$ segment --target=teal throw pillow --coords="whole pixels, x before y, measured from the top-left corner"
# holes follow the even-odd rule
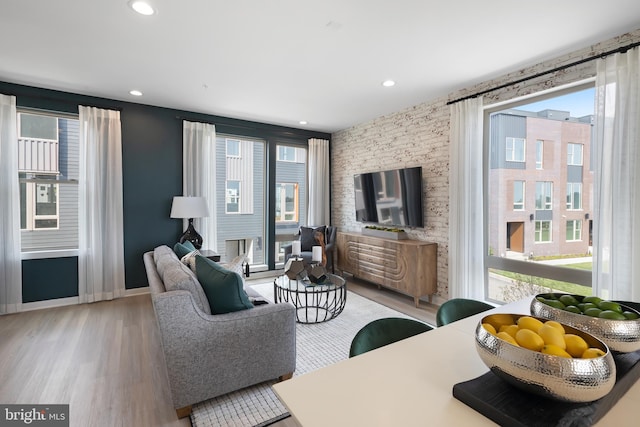
[[[253,306],[244,290],[242,277],[236,273],[226,269],[214,262],[200,255],[196,255],[196,275],[202,287],[209,302],[212,314],[222,314],[252,308]]]
[[[178,257],[178,258],[182,258],[189,253],[197,249],[193,245],[190,241],[186,241],[182,243],[177,242],[174,246],[174,251]]]

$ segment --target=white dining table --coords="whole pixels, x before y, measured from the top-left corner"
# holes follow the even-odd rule
[[[478,355],[475,346],[475,329],[481,318],[492,312],[529,314],[529,298],[482,313],[360,355],[274,385],[273,389],[298,424],[305,427],[348,426],[404,426],[495,426],[494,422],[453,397],[452,391],[455,384],[473,379],[486,373],[488,369]],[[640,381],[637,381],[596,426],[620,426],[635,425],[640,399]]]

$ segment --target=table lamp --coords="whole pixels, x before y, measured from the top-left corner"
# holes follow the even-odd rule
[[[209,213],[205,197],[181,196],[174,196],[173,199],[170,217],[173,218],[177,218],[188,219],[188,227],[178,241],[182,243],[189,240],[197,250],[202,247],[202,237],[198,234],[193,225],[193,219],[196,218],[208,217]]]

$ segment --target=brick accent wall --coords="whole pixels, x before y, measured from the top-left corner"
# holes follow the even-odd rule
[[[331,143],[332,193],[332,223],[343,231],[360,231],[364,224],[355,221],[353,175],[358,173],[413,166],[423,166],[425,228],[407,230],[410,238],[438,242],[438,290],[435,303],[448,299],[449,150],[449,107],[445,102],[455,99],[585,58],[597,56],[602,53],[640,40],[640,29],[581,50],[453,93],[446,97],[433,100],[393,113],[333,134]],[[505,88],[485,95],[483,104],[488,105],[591,78],[595,75],[595,60],[559,72]]]

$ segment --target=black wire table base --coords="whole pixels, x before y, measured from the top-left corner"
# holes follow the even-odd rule
[[[338,316],[344,309],[347,297],[346,281],[341,277],[327,272],[327,277],[322,283],[314,283],[304,280],[292,280],[285,275],[278,277],[274,280],[274,303],[285,302],[290,303],[296,307],[296,322],[308,324],[326,322]]]

